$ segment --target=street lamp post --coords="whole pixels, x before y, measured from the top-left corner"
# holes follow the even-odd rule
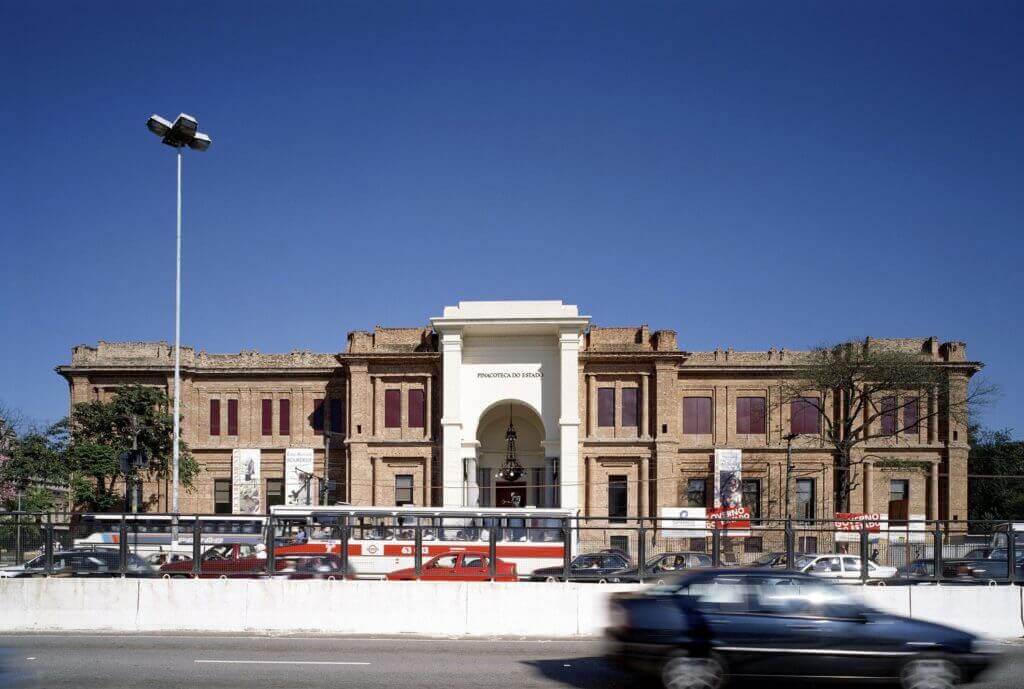
[[[175,309],[174,382],[173,419],[172,476],[172,513],[179,513],[179,449],[180,427],[180,308],[181,272],[182,185],[182,149],[186,146],[197,151],[206,151],[211,143],[210,137],[197,131],[197,119],[182,112],[173,123],[155,114],[151,115],[147,122],[147,128],[162,139],[162,143],[177,149],[177,198]]]
[[[783,437],[787,442],[787,455],[785,481],[785,516],[788,521],[791,517],[790,506],[790,495],[791,477],[794,467],[792,459],[792,441],[799,436],[795,433],[789,433]]]

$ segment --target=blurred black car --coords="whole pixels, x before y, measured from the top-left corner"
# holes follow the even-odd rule
[[[99,577],[121,576],[120,557],[119,551],[114,549],[93,549],[77,548],[53,553],[52,576]],[[7,576],[29,577],[46,575],[45,556],[40,555],[18,568],[8,568]],[[147,577],[156,575],[156,570],[144,560],[133,553],[128,553],[124,575],[130,577]]]
[[[786,568],[787,564],[786,551],[774,551],[762,554],[747,566],[754,568]]]
[[[716,689],[730,676],[787,678],[898,680],[905,689],[947,689],[962,681],[971,681],[997,657],[992,645],[966,632],[936,624],[904,618],[874,610],[852,598],[849,588],[802,574],[758,569],[698,571],[638,593],[613,595],[610,604],[611,626],[606,630],[607,653],[612,660],[637,670],[658,672],[668,689]]]
[[[711,557],[705,553],[684,551],[665,553],[651,558],[644,567],[643,580],[650,582],[664,583],[666,577],[677,575],[688,570],[711,567],[713,563]],[[641,579],[639,568],[634,567],[610,573],[607,577],[607,581],[611,583],[640,583]]]
[[[609,574],[629,568],[631,563],[626,556],[618,552],[612,552],[602,551],[602,552],[579,555],[570,562],[568,581],[591,582],[605,583]],[[563,566],[536,569],[529,575],[529,581],[565,581]]]

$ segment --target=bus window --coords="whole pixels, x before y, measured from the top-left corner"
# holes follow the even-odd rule
[[[450,541],[471,541],[478,540],[480,536],[480,528],[474,524],[474,520],[470,518],[460,517],[451,517],[442,519],[441,540]]]

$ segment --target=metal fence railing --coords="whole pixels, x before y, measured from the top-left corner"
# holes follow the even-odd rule
[[[680,572],[703,567],[746,567],[791,569],[844,582],[885,585],[926,584],[1024,584],[1024,525],[1005,521],[930,521],[752,519],[742,522],[672,519],[587,517],[524,519],[513,514],[475,518],[445,516],[442,507],[430,512],[360,515],[348,514],[321,512],[304,516],[0,513],[0,578],[33,576],[205,578],[386,579],[630,582],[659,582]]]

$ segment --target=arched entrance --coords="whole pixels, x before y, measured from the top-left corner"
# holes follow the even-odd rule
[[[492,405],[481,415],[477,428],[477,479],[480,505],[511,508],[522,507],[552,507],[557,491],[554,485],[554,460],[545,456],[545,430],[541,416],[530,406],[517,400],[505,400]],[[507,447],[506,434],[510,424],[515,428],[517,460],[525,469],[523,476],[515,482],[503,481],[498,478],[498,471],[505,462]]]

